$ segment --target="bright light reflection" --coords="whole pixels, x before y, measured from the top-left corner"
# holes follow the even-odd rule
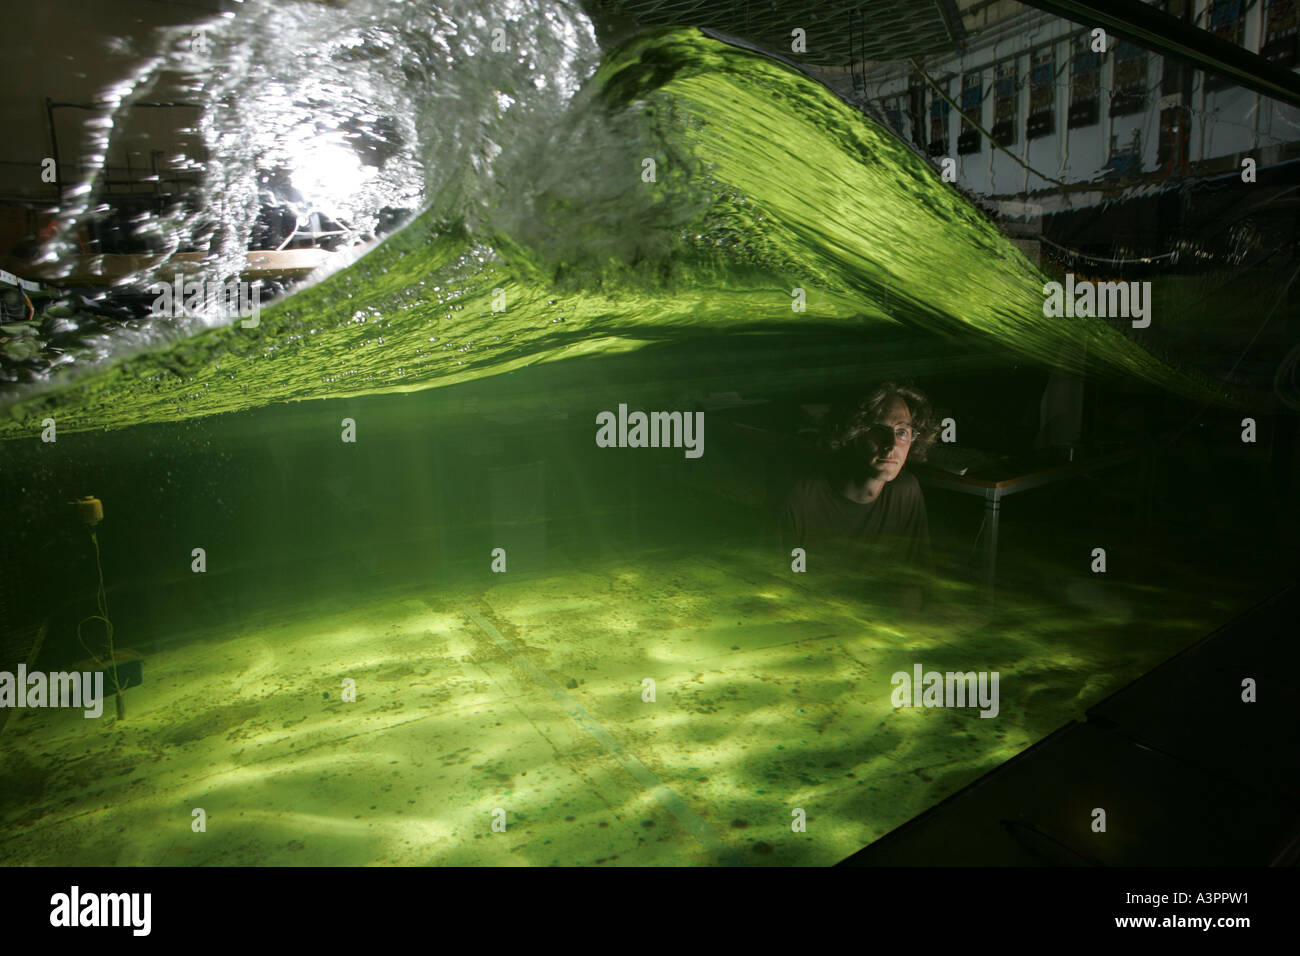
[[[362,164],[350,146],[334,134],[296,142],[289,150],[292,184],[313,206],[327,210],[347,207],[360,188],[376,174],[377,168]]]

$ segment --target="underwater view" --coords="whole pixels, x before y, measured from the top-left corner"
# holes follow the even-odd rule
[[[1296,504],[1299,95],[1140,43],[1142,32],[1064,19],[1050,7],[910,1],[879,22],[871,4],[754,5],[542,0],[230,0],[96,10],[58,0],[26,26],[81,23],[61,72],[34,65],[53,51],[23,39],[9,113],[32,127],[3,146],[0,265],[0,863],[7,867],[397,866],[1266,865],[1294,861],[1300,774],[1295,732]],[[1300,22],[1290,2],[1233,10],[1197,1],[1162,13],[1295,77],[1277,46]],[[1154,721],[1189,730],[1196,713],[1234,728],[1236,744],[1157,742]],[[988,823],[929,831],[1011,779]],[[1221,791],[1246,752],[1268,770],[1241,793]],[[1122,746],[1170,762],[1138,773],[1105,748]],[[1098,739],[1044,770],[1043,761],[1083,733]],[[1170,678],[1210,654],[1191,691]]]

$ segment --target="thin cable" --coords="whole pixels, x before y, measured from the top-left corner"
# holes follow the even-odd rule
[[[1112,265],[1121,265],[1139,263],[1147,263],[1162,259],[1176,257],[1179,253],[1175,251],[1156,255],[1133,258],[1111,258],[1094,256],[1082,253],[1043,237],[1037,237],[1039,241],[1043,242],[1067,253],[1073,258],[1084,259],[1094,262]]]
[[[89,620],[101,620],[105,626],[107,637],[110,664],[111,664],[115,689],[120,692],[121,685],[118,677],[116,656],[113,641],[114,629],[108,616],[107,598],[99,546],[96,533],[91,529],[91,539],[94,545],[98,578],[96,599],[98,614],[88,616],[79,622],[76,629],[78,640],[87,651],[92,661],[98,666],[103,666],[103,661],[86,645],[81,633],[82,626]]]
[[[1227,374],[1227,378],[1231,378],[1240,364],[1258,339],[1276,311],[1278,306],[1286,295],[1296,278],[1300,273],[1300,265],[1291,276],[1271,308],[1245,348],[1239,356]]]
[[[276,251],[281,251],[298,235],[299,229],[298,225],[295,223],[295,229],[290,234],[276,249]]]
[[[1250,350],[1264,329],[1271,320],[1279,305],[1300,273],[1300,265],[1291,276],[1246,347],[1240,354],[1225,377],[1225,381],[1231,377]],[[1167,448],[1201,417],[1211,404],[1208,400],[1181,428],[1159,446],[1158,451]]]
[[[960,117],[985,137],[997,149],[1003,152],[1023,168],[1046,181],[1068,189],[1068,184],[1060,180],[1042,173],[1030,166],[995,140],[993,136],[978,123],[967,116],[950,96],[943,90],[939,86],[920,65],[916,57],[911,57],[910,62],[937,94],[941,96]]]
[[[1297,363],[1300,359],[1300,344],[1296,344],[1284,358],[1277,368],[1273,382],[1273,392],[1288,407],[1295,411],[1300,411],[1300,392],[1296,385],[1296,375]],[[1289,392],[1285,391],[1283,385],[1284,378]]]
[[[988,513],[985,509],[981,524],[978,530],[971,548],[970,556],[973,558],[978,548],[986,526],[988,517]]]

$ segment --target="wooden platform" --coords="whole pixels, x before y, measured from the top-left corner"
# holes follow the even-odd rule
[[[77,257],[71,272],[66,275],[58,274],[67,264],[37,264],[13,257],[0,257],[0,268],[24,279],[63,285],[110,285],[143,269],[163,263],[173,265],[178,273],[197,272],[205,255],[201,253],[178,253],[168,258],[152,255],[102,255]],[[283,250],[254,250],[246,253],[246,265],[240,276],[245,279],[299,278],[310,273],[335,253],[323,249],[310,248]]]

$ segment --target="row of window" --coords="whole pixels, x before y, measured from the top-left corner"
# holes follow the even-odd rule
[[[985,95],[992,94],[992,123],[988,132],[999,145],[1010,146],[1017,142],[1021,84],[1018,58],[994,65],[993,85],[986,91],[982,71],[962,75],[959,102],[962,115],[957,144],[959,156],[980,151],[981,133],[964,117],[969,116],[982,121]],[[1092,50],[1091,32],[1083,32],[1071,40],[1067,127],[1074,130],[1099,123],[1101,87],[1101,56]],[[1024,137],[1029,141],[1055,132],[1058,69],[1055,44],[1031,52],[1028,82],[1029,109]],[[1123,116],[1141,112],[1147,107],[1149,56],[1141,46],[1120,40],[1113,49],[1113,78],[1110,96],[1110,115]],[[1265,0],[1265,24],[1261,55],[1290,67],[1297,61],[1297,27],[1300,23],[1300,0]],[[914,83],[907,98],[915,139],[933,155],[948,155],[949,101],[935,94],[931,99],[928,124],[924,123],[926,86],[920,81]],[[1244,25],[1244,0],[1210,0],[1207,29],[1224,39],[1241,44]],[[1183,62],[1165,57],[1160,87],[1161,96],[1183,94],[1185,100],[1190,97],[1192,72]],[[884,101],[889,124],[902,133],[903,121],[900,97]],[[1159,5],[1173,16],[1190,20],[1191,0],[1165,0]],[[1205,75],[1205,89],[1213,91],[1231,84],[1214,74]]]

